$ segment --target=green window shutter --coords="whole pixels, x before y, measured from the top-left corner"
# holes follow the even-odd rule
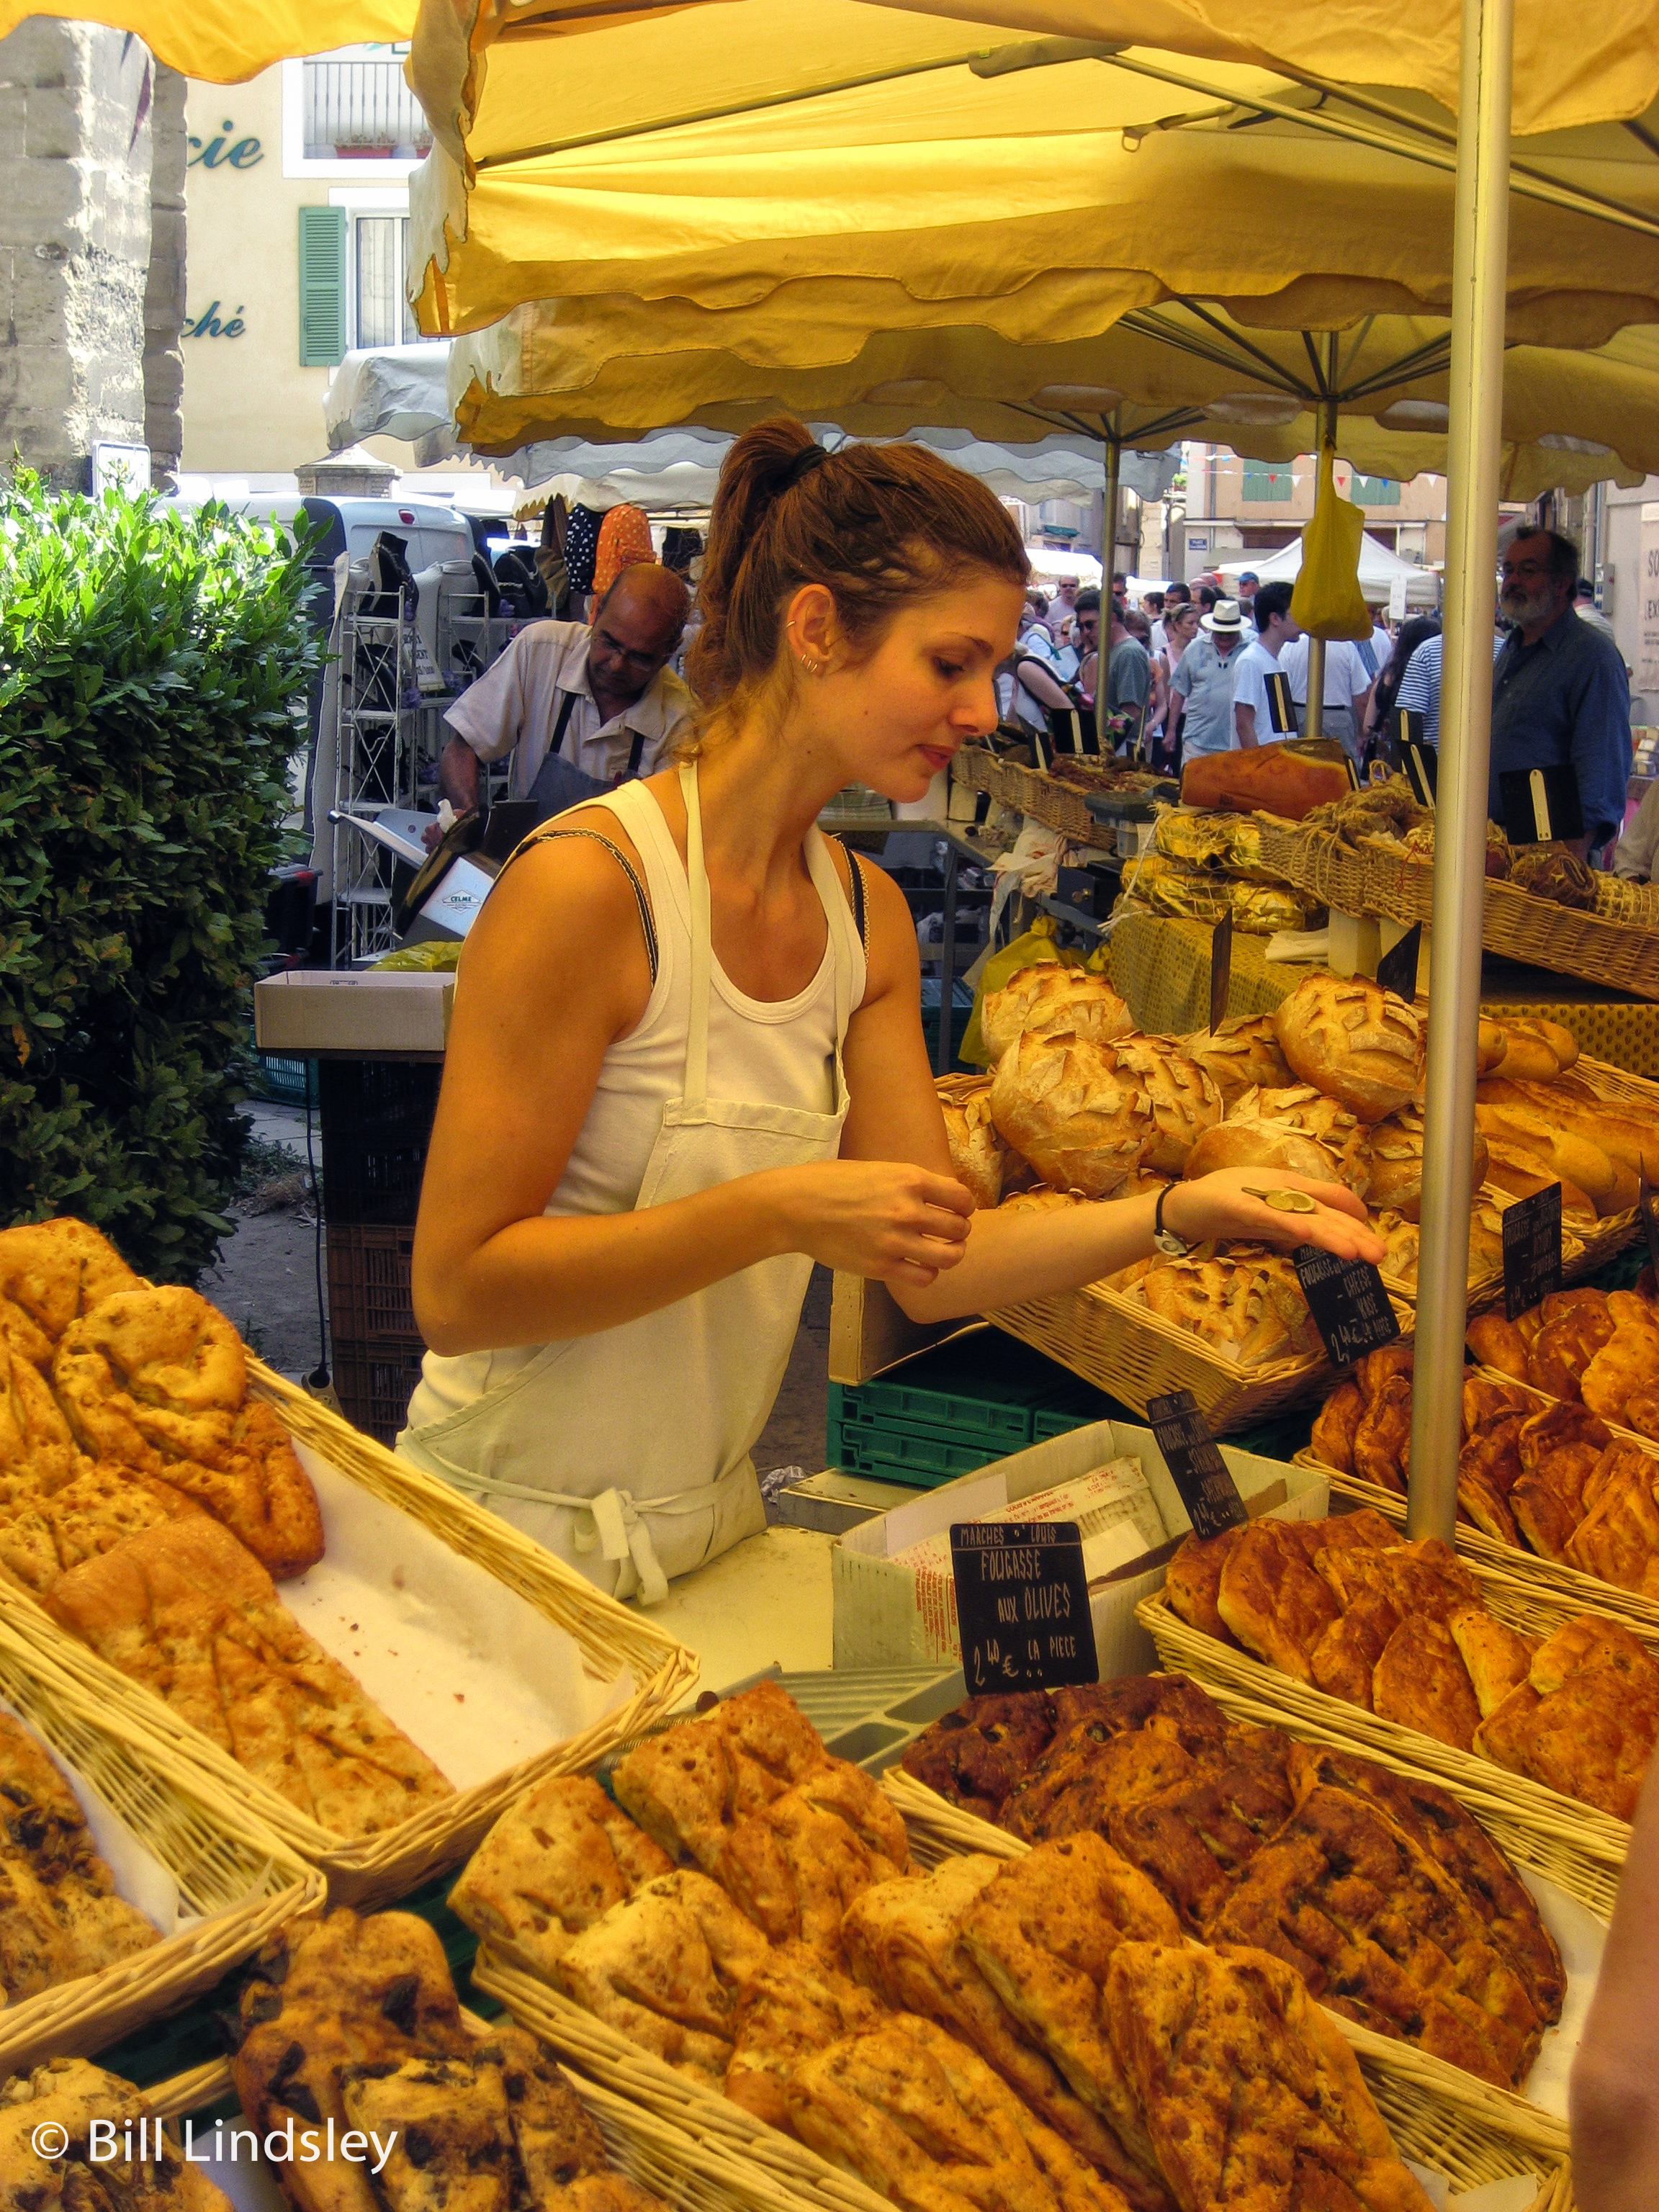
[[[1267,464],[1247,459],[1243,463],[1243,498],[1250,501],[1290,501],[1293,494],[1293,477],[1291,466]]]
[[[1352,498],[1354,503],[1365,507],[1400,505],[1401,500],[1401,486],[1399,481],[1355,473],[1352,478]]]
[[[311,204],[299,209],[300,365],[304,366],[336,366],[346,352],[346,210]]]

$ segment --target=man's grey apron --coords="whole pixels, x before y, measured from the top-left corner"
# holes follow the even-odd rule
[[[507,1382],[443,1419],[402,1432],[398,1451],[487,1505],[614,1595],[660,1601],[669,1577],[685,1574],[765,1526],[750,1449],[767,1421],[793,1347],[812,1261],[793,1253],[757,1263],[665,1308],[610,1329],[547,1346]],[[683,1097],[668,1100],[635,1204],[639,1209],[673,1201],[752,1173],[836,1158],[848,1102],[842,1061],[859,951],[857,931],[823,838],[815,828],[805,841],[808,871],[826,913],[835,968],[835,1110],[829,1113],[708,1096],[708,1025],[712,966],[711,915],[695,763],[678,770],[686,807],[690,908],[690,1013]],[[627,823],[623,793],[607,801]]]
[[[549,751],[527,795],[543,822],[576,805],[591,802],[616,787],[584,773],[562,757],[562,749],[580,694],[567,692],[563,696]],[[639,775],[645,740],[641,732],[632,732],[629,763],[618,783],[634,780]]]

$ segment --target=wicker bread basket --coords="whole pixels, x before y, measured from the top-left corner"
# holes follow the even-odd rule
[[[1031,1847],[1000,1828],[951,1803],[901,1768],[892,1768],[882,1778],[883,1790],[903,1819],[916,1863],[930,1869],[949,1857],[976,1853],[1000,1859],[1018,1859]],[[1451,2063],[1372,2031],[1334,2010],[1328,2016],[1343,2037],[1360,2055],[1393,2054],[1407,2070],[1419,2070],[1425,2087],[1441,2088],[1455,2099],[1473,2091],[1494,2095],[1506,2126],[1533,2144],[1551,2144],[1565,2155],[1567,2147],[1565,2122],[1534,2104],[1522,2093],[1496,2089]],[[1277,1717],[1249,1700],[1218,1698],[1231,1717],[1249,1727],[1283,1726]],[[1492,1811],[1476,1802],[1467,1807],[1503,1847],[1503,1841]]]
[[[700,2145],[763,2170],[793,2205],[822,2208],[822,2212],[873,2212],[887,2202],[795,2141],[680,2074],[485,1946],[474,1966],[474,1985],[503,2002],[515,2019],[580,2074],[659,2117]],[[1566,2212],[1571,2202],[1564,2130],[1523,2101],[1382,2039],[1369,2037],[1356,2051],[1367,2083],[1402,2155],[1441,2170],[1460,2191],[1516,2172],[1537,2174],[1541,2186],[1528,2212]]]
[[[1151,1399],[1175,1389],[1189,1389],[1214,1433],[1230,1434],[1287,1407],[1316,1398],[1334,1382],[1334,1371],[1322,1353],[1247,1367],[1224,1358],[1195,1334],[1168,1322],[1102,1283],[998,1310],[987,1318],[1143,1414]],[[1415,1321],[1410,1308],[1396,1296],[1391,1299],[1403,1335],[1412,1334]]]
[[[1136,1617],[1153,1638],[1161,1667],[1189,1674],[1214,1696],[1225,1692],[1258,1705],[1272,1721],[1303,1740],[1344,1747],[1438,1782],[1475,1811],[1508,1850],[1556,1882],[1603,1919],[1609,1918],[1631,1833],[1629,1824],[1507,1770],[1328,1694],[1264,1664],[1245,1650],[1228,1647],[1181,1620],[1161,1589],[1139,1604]],[[1582,1610],[1533,1588],[1468,1562],[1492,1614],[1526,1634],[1548,1634]]]
[[[390,1901],[466,1856],[511,1800],[548,1775],[580,1772],[675,1705],[698,1679],[696,1658],[644,1616],[603,1595],[575,1571],[512,1526],[401,1459],[250,1356],[247,1366],[254,1392],[274,1405],[295,1440],[313,1449],[362,1491],[410,1516],[574,1638],[589,1673],[605,1680],[627,1668],[635,1685],[631,1698],[609,1717],[476,1787],[459,1790],[383,1832],[353,1838],[324,1828],[245,1769],[161,1701],[70,1637],[24,1594],[0,1587],[0,1617],[20,1641],[55,1663],[124,1735],[188,1770],[226,1802],[241,1806],[326,1877],[331,1901],[366,1906]]]
[[[104,2048],[199,1996],[255,1950],[275,1928],[322,1901],[322,1878],[249,1814],[241,1799],[160,1752],[134,1741],[118,1717],[0,1623],[0,1700],[96,1792],[178,1883],[181,1910],[191,1917],[173,1936],[99,1972],[0,2008],[0,2078],[51,2057],[82,2056]]]

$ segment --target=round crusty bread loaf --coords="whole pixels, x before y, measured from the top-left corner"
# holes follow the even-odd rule
[[[1115,1194],[1139,1170],[1160,1134],[1150,1096],[1133,1069],[1120,1069],[1115,1048],[1068,1034],[1028,1033],[1016,1039],[999,1062],[991,1091],[991,1114],[998,1133],[1053,1188],[1099,1198]]]
[[[1363,1122],[1376,1122],[1411,1101],[1420,1091],[1426,1049],[1422,1026],[1415,1009],[1362,975],[1347,980],[1322,974],[1306,978],[1275,1012],[1275,1034],[1286,1059],[1301,1080],[1343,1102]]]
[[[1311,1179],[1334,1182],[1340,1180],[1336,1157],[1321,1144],[1284,1122],[1232,1119],[1201,1134],[1193,1146],[1184,1172],[1187,1179],[1194,1179],[1220,1169],[1243,1167],[1280,1170]]]
[[[941,1098],[940,1103],[953,1171],[973,1198],[976,1210],[994,1208],[1000,1201],[1006,1151],[990,1119],[989,1079],[965,1096]]]
[[[1369,1133],[1365,1125],[1339,1100],[1324,1095],[1308,1084],[1278,1089],[1261,1089],[1244,1094],[1234,1109],[1231,1118],[1237,1121],[1257,1120],[1283,1124],[1319,1144],[1335,1161],[1338,1178],[1362,1199],[1368,1194],[1370,1170]]]
[[[1213,1034],[1206,1029],[1183,1040],[1182,1051],[1212,1078],[1221,1091],[1224,1109],[1230,1111],[1243,1093],[1255,1086],[1280,1087],[1291,1084],[1293,1074],[1278,1044],[1271,1014],[1229,1018]]]
[[[1113,1047],[1120,1070],[1132,1072],[1139,1079],[1150,1101],[1158,1134],[1141,1163],[1146,1171],[1169,1176],[1181,1176],[1194,1141],[1222,1120],[1220,1089],[1206,1071],[1185,1056],[1178,1040],[1133,1036],[1117,1040]]]
[[[1028,1030],[1042,1033],[1068,1033],[1100,1043],[1130,1034],[1134,1025],[1127,1006],[1101,977],[1054,960],[1018,970],[1000,989],[986,993],[980,1009],[981,1030],[986,1050],[995,1066],[1017,1037]]]
[[[1366,1197],[1372,1208],[1394,1211],[1413,1224],[1419,1219],[1425,1123],[1421,1111],[1413,1106],[1402,1109],[1371,1127],[1369,1135],[1370,1169]],[[1486,1139],[1477,1127],[1474,1134],[1472,1188],[1477,1191],[1486,1177],[1488,1153]]]

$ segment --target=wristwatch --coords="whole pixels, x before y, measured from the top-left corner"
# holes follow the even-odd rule
[[[1167,1185],[1159,1193],[1155,1209],[1153,1230],[1153,1242],[1156,1249],[1167,1256],[1177,1258],[1188,1255],[1192,1249],[1190,1243],[1172,1229],[1164,1225],[1164,1205],[1170,1186]]]

